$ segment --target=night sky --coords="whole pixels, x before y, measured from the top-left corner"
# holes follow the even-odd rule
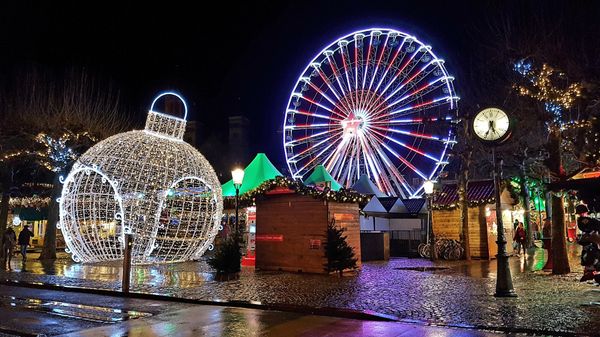
[[[455,82],[460,96],[461,80],[459,75],[468,72],[467,53],[476,53],[478,48],[469,38],[466,31],[468,26],[494,16],[500,11],[521,11],[516,1],[497,2],[477,1],[358,1],[320,2],[300,1],[290,4],[278,1],[272,3],[247,1],[240,4],[216,0],[208,10],[205,2],[162,2],[158,5],[99,2],[94,6],[80,2],[57,4],[53,1],[40,4],[0,5],[0,70],[6,78],[12,69],[34,65],[53,70],[82,66],[92,74],[111,82],[120,92],[125,104],[143,118],[153,95],[168,88],[181,92],[190,104],[190,119],[196,119],[208,126],[207,132],[215,131],[226,136],[227,116],[242,113],[252,121],[252,152],[265,152],[280,167],[284,161],[281,142],[281,126],[288,97],[297,77],[315,54],[332,41],[352,31],[374,26],[394,28],[414,35],[432,46],[435,53],[445,59],[448,71],[457,77]],[[529,10],[535,10],[535,3],[524,6]]]

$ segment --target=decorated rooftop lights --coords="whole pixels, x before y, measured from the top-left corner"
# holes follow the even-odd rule
[[[322,164],[335,180],[346,188],[350,188],[364,173],[376,184],[377,188],[387,194],[407,198],[423,194],[423,181],[436,179],[448,160],[448,151],[456,141],[452,123],[458,122],[457,103],[459,99],[453,87],[453,77],[448,74],[443,60],[434,54],[431,47],[411,35],[393,29],[374,28],[350,33],[329,44],[310,61],[294,85],[286,108],[283,129],[283,146],[289,170],[294,179],[305,179],[315,166]]]
[[[211,245],[218,231],[222,212],[221,186],[212,167],[200,153],[182,140],[186,125],[187,107],[184,100],[177,93],[167,92],[155,98],[148,113],[145,129],[141,131],[131,131],[115,135],[102,141],[91,148],[78,159],[65,180],[60,201],[60,228],[64,236],[68,251],[76,262],[94,262],[121,259],[123,255],[124,235],[131,232],[134,236],[132,259],[134,263],[160,263],[184,261],[200,257]],[[182,118],[157,111],[154,106],[161,102],[170,108],[177,99],[181,100],[184,112]]]

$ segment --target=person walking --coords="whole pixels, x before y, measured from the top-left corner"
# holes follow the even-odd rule
[[[519,223],[516,229],[513,240],[517,243],[517,251],[516,255],[520,257],[520,252],[522,248],[523,251],[524,256],[526,253],[525,246],[526,238],[526,234],[522,222],[519,222]]]
[[[11,261],[13,256],[14,248],[15,248],[17,239],[14,230],[10,227],[8,227],[3,234],[1,242],[3,267],[9,270],[11,269]]]
[[[34,236],[34,233],[29,230],[29,226],[25,225],[23,229],[19,234],[18,239],[18,243],[20,246],[21,250],[21,254],[23,258],[23,261],[26,261],[27,247],[30,243],[30,239]]]
[[[600,223],[597,219],[591,218],[588,214],[589,210],[585,204],[576,205],[576,213],[579,215],[577,219],[577,225],[582,232],[582,235],[578,242],[582,246],[581,265],[584,266],[584,273],[579,282],[594,280],[600,284],[600,274],[598,274],[598,270],[600,267],[600,262],[598,262],[600,258]]]

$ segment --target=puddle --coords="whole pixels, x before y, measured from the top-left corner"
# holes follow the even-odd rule
[[[10,296],[0,296],[0,307],[18,309],[32,310],[58,316],[101,323],[114,323],[134,319],[152,316],[150,313],[135,311],[129,311],[99,306],[95,306],[55,301],[50,301],[33,298],[21,298]]]
[[[408,270],[419,271],[423,272],[430,271],[445,270],[449,269],[449,267],[431,266],[426,266],[422,267],[397,267],[393,269],[400,270]]]

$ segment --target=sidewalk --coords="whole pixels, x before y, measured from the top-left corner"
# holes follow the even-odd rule
[[[252,269],[244,269],[238,281],[216,282],[213,273],[204,261],[165,265],[135,267],[132,273],[132,291],[211,301],[253,301],[266,304],[282,304],[303,305],[318,308],[330,307],[372,311],[394,316],[400,321],[447,326],[481,328],[492,330],[549,334],[556,333],[587,333],[600,330],[600,307],[585,305],[600,300],[600,293],[594,291],[596,286],[578,281],[583,272],[579,263],[579,245],[569,244],[572,274],[557,276],[541,271],[545,260],[544,251],[538,248],[525,257],[510,257],[510,265],[515,289],[519,297],[515,299],[493,297],[495,287],[496,261],[449,262],[445,261],[433,262],[421,259],[394,259],[387,261],[364,263],[361,271],[355,275],[341,278],[328,276],[277,272],[256,272]],[[0,279],[47,283],[101,289],[120,290],[120,263],[88,265],[76,264],[64,256],[53,263],[42,263],[30,259],[23,268],[19,261],[13,261],[13,272],[0,272]],[[429,267],[441,268],[432,271]]]

